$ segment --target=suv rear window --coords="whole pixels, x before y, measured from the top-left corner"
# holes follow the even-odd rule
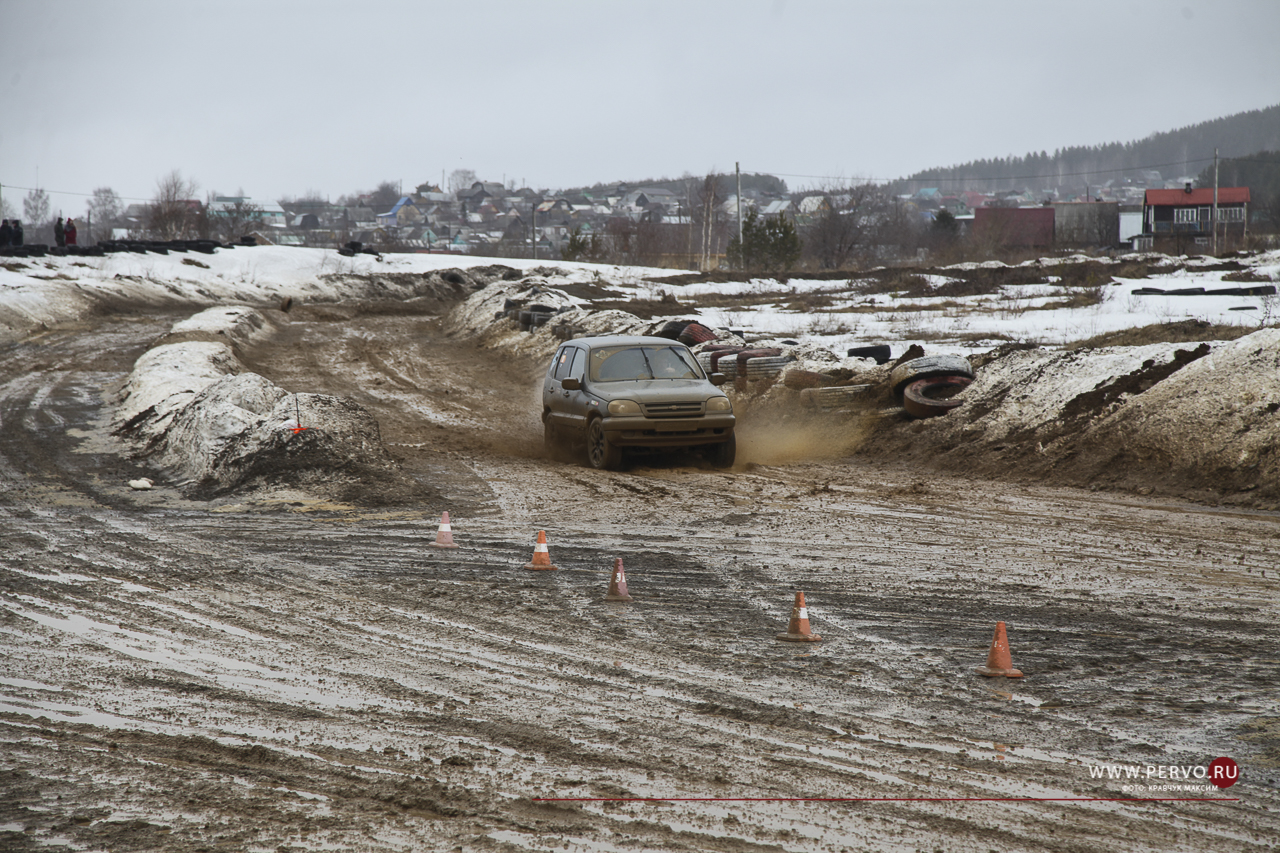
[[[593,349],[590,355],[590,380],[600,382],[663,379],[703,379],[703,374],[686,349],[682,347],[656,347],[623,345]]]

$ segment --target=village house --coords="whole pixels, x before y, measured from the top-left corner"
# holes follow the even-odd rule
[[[1250,189],[1246,187],[1220,187],[1216,191],[1212,188],[1193,188],[1189,181],[1180,189],[1150,189],[1145,192],[1143,206],[1144,234],[1152,238],[1152,247],[1158,250],[1162,247],[1180,253],[1191,247],[1211,248],[1216,223],[1218,249],[1242,245],[1247,234]],[[1214,213],[1215,200],[1217,209],[1216,219]]]

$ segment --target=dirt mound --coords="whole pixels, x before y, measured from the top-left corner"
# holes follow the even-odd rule
[[[1275,451],[1280,435],[1280,330],[1265,329],[1231,342],[1202,342],[1196,346],[1169,343],[1056,352],[1039,349],[1003,351],[980,363],[975,381],[961,395],[965,403],[946,417],[911,422],[903,416],[882,421],[860,452],[897,455],[946,468],[991,476],[1179,495],[1193,500],[1273,508],[1280,505],[1280,460]]]
[[[247,345],[266,324],[261,314],[251,309],[211,309],[176,325],[162,340],[174,340],[143,353],[122,389],[115,419],[117,434],[132,441],[136,458],[149,457],[174,476],[185,496],[200,499],[263,489],[300,488],[313,495],[347,503],[385,505],[423,499],[433,493],[402,473],[383,445],[377,420],[364,408],[351,400],[316,394],[293,394],[243,367],[229,341]]]
[[[1082,454],[1082,463],[1091,461],[1097,480],[1125,482],[1116,472],[1123,461],[1143,473],[1153,472],[1220,493],[1227,502],[1280,504],[1280,340],[1280,329],[1266,329],[1219,347],[1136,396],[1128,404],[1091,427],[1081,439],[1082,448],[1100,448],[1100,452]]]
[[[296,488],[341,502],[366,505],[396,505],[427,498],[434,494],[403,474],[383,445],[378,422],[365,408],[347,399],[315,394],[290,395],[273,386],[249,392],[263,402],[278,394],[278,399],[268,412],[245,423],[243,428],[222,439],[220,449],[211,457],[179,449],[191,467],[199,466],[203,474],[188,487],[192,497],[205,499],[248,490]],[[210,389],[189,407],[178,425],[225,418],[230,405],[219,405],[226,392],[242,393],[245,377],[235,377]],[[171,451],[184,432],[175,427]],[[300,414],[303,428],[299,430],[294,416]],[[257,383],[270,384],[255,375]]]
[[[1180,321],[1155,324],[1112,332],[1096,336],[1068,345],[1067,349],[1095,348],[1113,346],[1140,346],[1155,343],[1181,343],[1236,340],[1255,331],[1245,326],[1216,324],[1204,320],[1188,319]]]

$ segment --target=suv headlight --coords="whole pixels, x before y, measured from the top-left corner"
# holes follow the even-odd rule
[[[732,406],[731,402],[727,396],[717,396],[709,399],[706,404],[706,410],[709,414],[713,412],[718,413],[732,412]]]
[[[627,415],[637,415],[641,414],[641,408],[639,404],[630,400],[617,400],[609,402],[607,409],[610,415],[618,416]]]

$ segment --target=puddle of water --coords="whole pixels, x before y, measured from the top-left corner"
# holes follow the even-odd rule
[[[85,638],[125,656],[164,665],[184,672],[194,664],[201,664],[203,669],[221,674],[218,667],[234,670],[254,671],[269,675],[270,670],[249,662],[205,652],[182,652],[174,647],[174,637],[152,635],[108,624],[74,613],[57,616],[18,605],[14,598],[37,607],[50,607],[49,603],[23,594],[7,601],[2,605],[11,612],[47,628]]]
[[[0,677],[0,685],[53,692],[63,692],[64,688],[51,686],[40,682],[23,679],[4,677]]]
[[[160,592],[157,588],[145,586],[118,578],[107,576],[88,576],[74,573],[60,572],[55,570],[41,573],[27,571],[20,568],[7,568],[7,571],[40,580],[45,580],[63,583],[74,583],[79,584],[104,582],[115,584],[126,591],[153,594]],[[88,562],[94,562],[87,558],[81,558]]]

